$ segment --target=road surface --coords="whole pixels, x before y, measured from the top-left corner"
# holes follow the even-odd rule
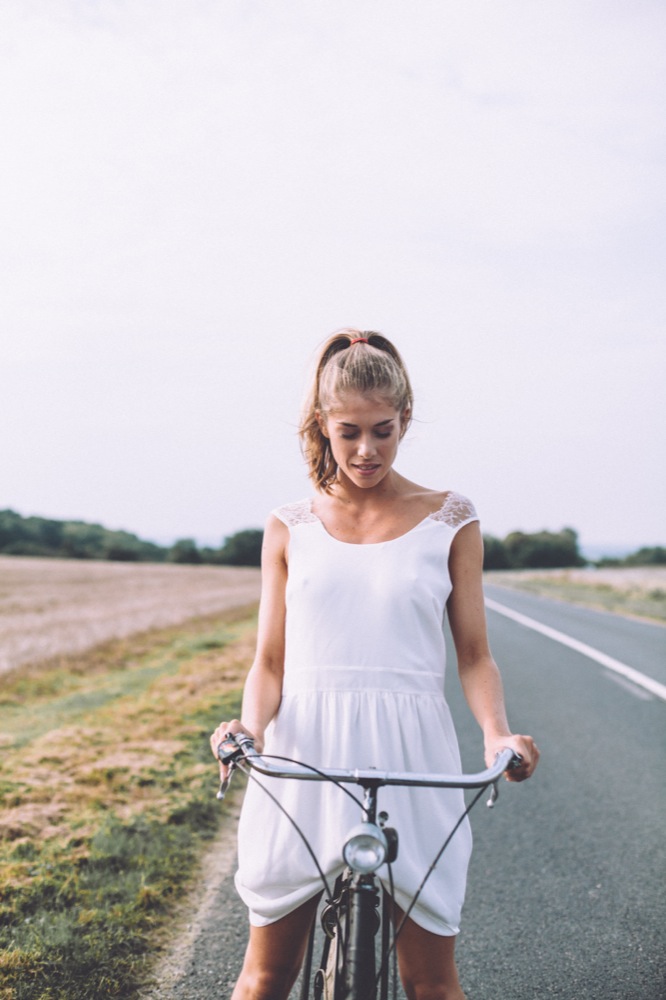
[[[490,608],[488,614],[493,651],[502,668],[513,728],[536,736],[543,758],[535,778],[521,786],[502,784],[499,803],[492,812],[480,803],[472,817],[475,842],[458,956],[461,978],[469,1000],[531,1000],[554,997],[564,1000],[663,1000],[666,996],[666,702],[579,652]],[[666,685],[666,628],[495,587],[487,587],[488,599],[572,638]],[[182,1000],[223,1000],[229,996],[242,959],[245,937],[245,914],[235,899],[230,874],[222,879],[201,929],[166,992],[156,995]],[[481,762],[479,734],[451,669],[447,684],[466,769],[477,770]],[[231,871],[228,857],[221,865]]]

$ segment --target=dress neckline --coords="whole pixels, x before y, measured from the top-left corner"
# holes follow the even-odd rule
[[[338,544],[356,547],[373,546],[385,545],[390,543],[399,541],[407,537],[417,530],[430,520],[438,520],[436,516],[443,510],[451,495],[452,491],[448,491],[439,507],[433,511],[430,512],[410,528],[400,534],[387,539],[371,542],[353,542],[338,538],[331,533],[326,526],[321,518],[315,512],[313,508],[314,498],[309,498],[309,513],[326,535]]]

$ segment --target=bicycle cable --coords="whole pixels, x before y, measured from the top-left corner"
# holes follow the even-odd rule
[[[376,976],[375,987],[378,985],[386,962],[391,955],[395,958],[397,940],[417,902],[420,895],[425,885],[451,840],[474,806],[484,794],[490,785],[486,785],[480,789],[463,812],[450,832],[430,865],[400,922],[394,932],[392,942],[386,954],[382,959],[379,970]],[[390,884],[392,887],[392,879],[390,875]]]
[[[389,948],[387,952],[386,958],[390,957],[392,966],[392,984],[393,1000],[397,1000],[397,950],[395,947],[395,925],[392,918],[390,922],[393,930],[393,940],[389,944]],[[391,902],[391,915],[393,919],[394,913],[395,901],[393,871],[392,863],[387,864],[388,871],[389,887]],[[375,986],[379,982],[386,962],[385,956],[382,955],[379,972]]]
[[[268,760],[279,761],[286,763],[293,764],[308,770],[315,774],[319,775],[324,781],[333,785],[349,796],[355,804],[361,808],[363,807],[362,800],[356,796],[348,789],[344,783],[331,777],[315,766],[289,757],[271,754],[263,754],[259,755],[264,759]]]
[[[306,836],[296,822],[282,805],[274,794],[252,773],[252,769],[242,764],[238,764],[241,771],[249,778],[254,781],[268,796],[291,824],[301,839],[311,858],[323,883],[326,892],[330,899],[331,895],[330,887],[325,875],[311,846]]]
[[[237,765],[246,776],[254,781],[269,797],[287,819],[301,839],[314,864],[327,896],[327,902],[331,902],[333,898],[329,884],[312,847],[306,836],[295,820],[288,812],[278,799],[254,773],[251,766],[238,761]],[[274,755],[262,755],[267,759],[290,763],[304,767],[321,776],[347,794],[357,806],[362,807],[362,802],[341,783],[325,775],[315,767],[291,758]]]

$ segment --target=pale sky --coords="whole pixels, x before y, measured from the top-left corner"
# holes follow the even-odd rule
[[[394,340],[408,362],[416,392],[416,418],[396,467],[429,488],[460,490],[475,501],[488,534],[575,527],[584,546],[666,544],[664,455],[666,339],[665,227],[666,6],[659,0],[18,0],[0,4],[1,282],[0,506],[49,517],[90,520],[161,541],[188,536],[215,544],[237,529],[261,526],[271,508],[310,494],[295,431],[313,351],[332,330],[347,325],[379,330]]]

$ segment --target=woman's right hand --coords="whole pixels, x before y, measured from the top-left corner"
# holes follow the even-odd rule
[[[228,734],[232,734],[243,733],[255,741],[255,745],[260,752],[262,747],[258,746],[258,742],[253,734],[243,726],[239,720],[232,720],[228,722],[221,722],[210,737],[210,744],[213,755],[219,764],[221,781],[225,781],[229,773],[229,765],[223,763],[219,760],[218,753],[218,748]]]

